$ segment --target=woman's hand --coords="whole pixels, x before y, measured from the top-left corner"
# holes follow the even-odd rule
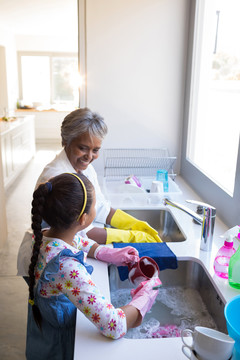
[[[110,223],[112,227],[116,229],[129,230],[128,234],[131,238],[135,237],[135,241],[122,241],[124,242],[162,242],[158,235],[158,232],[154,229],[145,221],[139,220],[127,213],[119,209],[117,209],[112,215]],[[107,243],[115,242],[113,239],[111,242],[111,232],[107,228]],[[136,236],[134,236],[136,234],[141,234],[140,241],[138,241]],[[145,238],[145,241],[141,240]]]

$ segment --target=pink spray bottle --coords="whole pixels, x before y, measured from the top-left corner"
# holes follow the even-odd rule
[[[233,246],[233,235],[229,234],[224,234],[228,236],[225,239],[224,244],[218,251],[214,261],[214,270],[217,276],[218,276],[224,279],[228,279],[228,275],[229,261],[231,257],[236,251]]]

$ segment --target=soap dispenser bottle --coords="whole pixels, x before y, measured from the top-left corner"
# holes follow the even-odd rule
[[[229,264],[229,285],[234,288],[239,289],[240,289],[240,246],[239,246],[236,252],[231,258]]]
[[[214,270],[217,276],[222,277],[220,278],[228,279],[228,277],[229,263],[230,259],[236,251],[233,246],[233,236],[231,235],[227,235],[229,236],[225,239],[224,244],[218,251],[214,261]],[[240,257],[240,252],[239,255]]]

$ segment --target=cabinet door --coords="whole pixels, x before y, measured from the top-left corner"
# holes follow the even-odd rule
[[[34,155],[33,148],[33,142],[32,125],[31,127],[29,122],[28,124],[25,124],[25,126],[18,129],[12,133],[11,138],[12,158],[13,168],[14,172],[19,171],[24,167],[33,156]]]
[[[34,123],[34,119],[30,119],[25,121],[17,127],[1,136],[1,149],[2,170],[4,186],[5,188],[12,183],[30,160],[34,156],[35,152],[35,144]]]
[[[9,133],[8,133],[3,136],[2,135],[1,144],[1,150],[2,166],[3,178],[4,186],[6,186],[10,179],[13,174],[14,168],[13,163],[12,152],[11,137]]]

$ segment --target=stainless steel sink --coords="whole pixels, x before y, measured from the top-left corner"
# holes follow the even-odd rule
[[[188,328],[192,329],[197,325],[214,328],[227,334],[226,322],[224,315],[224,307],[225,303],[213,282],[201,264],[196,260],[179,260],[177,269],[173,270],[167,269],[160,272],[160,278],[163,285],[159,292],[157,299],[149,314],[148,312],[143,320],[148,322],[152,317],[162,325],[160,326],[174,325],[179,328]],[[117,267],[113,265],[109,265],[109,282],[110,286],[111,300],[114,306],[122,306],[129,302],[130,296],[130,289],[133,287],[128,279],[124,281],[120,280]],[[125,304],[120,302],[124,299],[121,294],[125,291],[129,293],[129,297]],[[186,309],[190,309],[190,315],[186,313]],[[136,338],[143,338],[141,332],[138,333],[142,336]],[[176,337],[174,336],[164,336],[167,337]]]
[[[135,210],[123,209],[124,211],[138,219],[148,222],[153,228],[157,230],[160,237],[164,242],[181,242],[186,240],[186,238],[180,229],[170,211],[162,209],[139,209]]]

